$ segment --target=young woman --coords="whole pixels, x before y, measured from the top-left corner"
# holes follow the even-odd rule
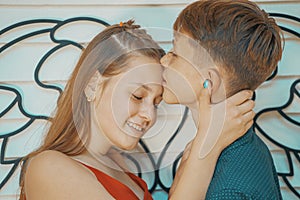
[[[120,150],[133,150],[137,145],[139,140],[156,121],[156,107],[162,99],[163,87],[161,86],[162,80],[162,68],[159,61],[164,54],[163,50],[158,46],[144,30],[139,29],[139,25],[134,25],[132,21],[108,27],[94,38],[84,50],[64,91],[58,102],[56,114],[51,121],[51,125],[41,147],[27,156],[25,158],[21,180],[20,200],[53,199],[73,200],[80,199],[152,199],[144,181],[127,170],[122,160]],[[242,133],[237,134],[229,138],[225,135],[237,126],[233,118],[228,116],[227,120],[231,120],[222,133],[216,149],[223,149],[231,142],[240,137]],[[238,106],[249,97],[246,92],[242,92],[228,100],[232,102],[227,108],[227,112],[236,111]],[[194,160],[197,164],[201,163],[203,171],[211,166],[210,161],[206,159]],[[253,119],[243,118],[242,126]],[[206,109],[211,107],[208,102],[202,105]],[[217,160],[218,155],[210,154]],[[190,163],[185,163],[184,167],[188,167]],[[197,184],[201,184],[201,180],[197,180]],[[204,100],[208,95],[204,93]],[[180,189],[180,184],[176,187]]]

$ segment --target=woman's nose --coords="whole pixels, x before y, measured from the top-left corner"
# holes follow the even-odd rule
[[[139,116],[144,120],[147,122],[152,122],[153,118],[154,120],[155,112],[154,106],[153,104],[145,103],[140,107],[139,114]]]

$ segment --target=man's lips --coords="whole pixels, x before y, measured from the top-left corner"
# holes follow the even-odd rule
[[[162,74],[162,80],[163,78],[162,83],[164,86],[167,82],[165,76],[165,74]]]

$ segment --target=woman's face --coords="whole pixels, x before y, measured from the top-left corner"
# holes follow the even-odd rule
[[[126,150],[133,149],[137,144],[139,140],[156,121],[156,109],[159,103],[161,102],[163,89],[161,85],[162,81],[162,67],[159,62],[152,58],[144,56],[137,56],[129,59],[128,70],[117,75],[110,77],[108,81],[104,86],[101,96],[96,104],[96,110],[99,124],[104,134],[112,144],[119,148]]]

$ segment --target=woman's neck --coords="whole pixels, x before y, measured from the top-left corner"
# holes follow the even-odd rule
[[[103,155],[95,154],[87,150],[76,156],[73,156],[74,159],[79,161],[85,164],[100,170],[103,171],[120,171],[125,172],[123,171],[128,171],[127,168],[128,168],[124,161],[124,159],[120,153],[116,150],[112,148],[112,149],[107,152],[107,154]]]

